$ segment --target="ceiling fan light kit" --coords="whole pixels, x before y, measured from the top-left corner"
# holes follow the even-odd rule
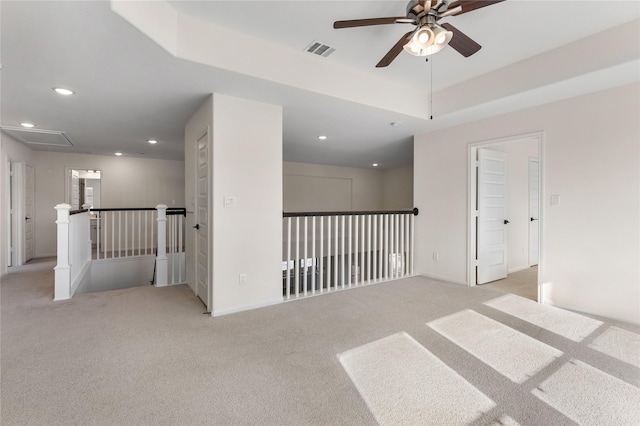
[[[453,36],[453,32],[445,29],[434,23],[433,27],[422,27],[416,31],[409,42],[403,46],[404,50],[415,56],[427,56],[438,52],[450,42]]]
[[[415,25],[416,29],[403,35],[375,67],[386,67],[404,50],[414,56],[427,56],[438,52],[448,45],[467,58],[480,50],[481,46],[463,33],[448,23],[439,24],[438,21],[446,17],[459,15],[500,2],[505,0],[459,0],[451,2],[450,0],[409,0],[406,9],[406,17],[391,17],[360,19],[334,22],[334,29],[391,24],[410,24]]]

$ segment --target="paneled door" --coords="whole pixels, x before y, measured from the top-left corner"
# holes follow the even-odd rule
[[[477,191],[478,214],[477,221],[477,284],[482,284],[504,278],[507,276],[507,163],[507,153],[485,149],[478,149],[478,168]]]
[[[34,225],[33,221],[34,215],[34,198],[35,194],[34,175],[34,167],[29,164],[25,164],[25,211],[24,209],[25,216],[25,226],[24,230],[25,240],[25,257],[24,261],[27,262],[34,258]]]
[[[198,139],[196,143],[196,198],[197,202],[195,215],[196,217],[196,251],[196,275],[195,279],[196,283],[196,294],[203,302],[209,311],[211,311],[209,280],[210,270],[209,229],[209,147],[209,133],[208,131]]]

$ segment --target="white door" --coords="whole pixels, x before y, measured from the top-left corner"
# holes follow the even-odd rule
[[[529,265],[532,266],[537,265],[539,260],[539,162],[538,158],[530,158],[529,161],[529,242]]]
[[[34,226],[33,222],[34,216],[34,196],[35,192],[34,181],[34,169],[32,165],[26,164],[25,171],[25,211],[24,209],[25,217],[25,226],[24,230],[25,240],[25,257],[24,261],[27,262],[34,258]]]
[[[6,163],[6,172],[5,177],[6,181],[6,196],[7,216],[6,214],[7,221],[5,225],[7,230],[8,235],[6,249],[7,247],[7,266],[10,267],[16,265],[16,253],[15,248],[16,244],[15,237],[16,231],[14,206],[15,206],[16,193],[15,184],[15,177],[14,170],[16,166],[9,158]]]
[[[196,177],[197,181],[196,186],[196,210],[195,214],[196,226],[196,235],[195,239],[196,243],[196,272],[195,276],[196,286],[195,290],[196,294],[203,302],[209,311],[211,311],[209,296],[210,251],[209,250],[209,183],[208,179],[209,173],[209,141],[208,131],[196,143]]]
[[[494,151],[487,149],[478,149],[478,168],[477,191],[478,214],[477,221],[477,284],[482,284],[507,277],[507,261],[506,257],[507,249],[507,154],[502,152]]]

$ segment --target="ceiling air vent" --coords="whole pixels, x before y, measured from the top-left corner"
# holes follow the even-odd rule
[[[333,53],[336,49],[329,46],[316,41],[314,41],[308,45],[305,50],[310,53],[312,53],[320,56],[327,57]]]
[[[73,145],[68,135],[62,131],[35,129],[28,129],[6,126],[2,126],[2,131],[17,141],[28,145],[47,146],[60,146],[69,147]]]

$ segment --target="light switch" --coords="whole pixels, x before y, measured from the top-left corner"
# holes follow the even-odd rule
[[[550,205],[553,206],[558,206],[560,201],[560,196],[558,195],[551,195],[550,200]]]

